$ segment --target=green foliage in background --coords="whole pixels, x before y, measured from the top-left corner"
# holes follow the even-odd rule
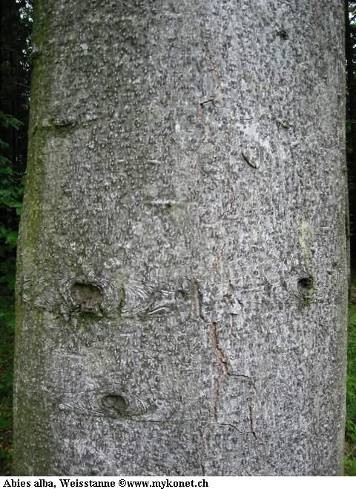
[[[14,309],[8,298],[0,297],[0,332],[1,336],[0,349],[0,475],[11,475],[12,447],[12,393],[13,371],[13,355],[14,333]]]
[[[32,0],[0,0],[0,7],[0,475],[7,475],[11,473],[12,415],[12,383],[14,332],[14,295],[16,260],[16,245],[23,190],[23,177],[26,169],[27,135],[31,65]]]
[[[347,382],[347,409],[346,432],[346,442],[345,475],[356,476],[356,304],[351,304],[349,311],[348,344],[348,359]]]
[[[16,173],[10,160],[4,154],[10,145],[0,138],[0,211],[1,215],[0,232],[0,334],[1,338],[0,347],[0,475],[10,475],[11,457],[12,416],[13,351],[14,339],[14,297],[15,275],[15,253],[17,238],[17,231],[23,191],[22,176]],[[18,129],[23,125],[18,119],[0,111],[0,127]]]
[[[17,240],[17,230],[18,218],[21,207],[23,190],[22,179],[22,175],[15,172],[13,168],[12,163],[3,153],[10,145],[0,138],[0,209],[2,217],[2,222],[0,225],[0,246],[5,247],[5,251],[15,249]],[[4,113],[0,111],[0,126],[7,128],[19,129],[22,125],[22,122],[10,115]]]

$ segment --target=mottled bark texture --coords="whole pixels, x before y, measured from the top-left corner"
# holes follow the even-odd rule
[[[255,0],[39,0],[36,5],[35,60],[31,102],[30,157],[19,250],[16,366],[15,447],[16,474],[196,475],[339,474],[343,447],[347,270],[345,224],[343,0]]]

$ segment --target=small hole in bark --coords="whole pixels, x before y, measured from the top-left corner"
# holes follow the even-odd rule
[[[102,291],[98,286],[93,284],[76,282],[73,285],[71,289],[71,295],[73,300],[75,304],[85,311],[92,311],[96,309],[102,302],[103,298]]]
[[[310,291],[312,290],[314,286],[314,282],[312,277],[310,276],[306,277],[304,277],[299,279],[298,282],[298,286],[299,290],[306,292]]]
[[[288,39],[288,34],[284,29],[280,29],[282,30],[277,31],[277,35],[282,39],[284,40]]]
[[[116,411],[119,414],[123,415],[127,414],[128,403],[127,402],[123,396],[116,394],[108,394],[102,398],[102,405],[106,408]]]

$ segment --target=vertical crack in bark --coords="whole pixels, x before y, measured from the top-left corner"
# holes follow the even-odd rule
[[[200,289],[199,284],[197,280],[193,280],[192,283],[193,301],[192,301],[196,316],[203,320],[203,321],[207,323],[209,322],[203,313],[203,300],[202,293]]]
[[[211,325],[210,330],[210,335],[211,341],[215,355],[219,363],[220,368],[222,371],[224,375],[229,375],[230,371],[229,373],[228,362],[225,353],[222,348],[220,344],[219,339],[217,328],[217,325],[214,321]]]
[[[216,421],[217,418],[217,411],[221,388],[223,382],[225,378],[229,375],[229,371],[227,359],[225,354],[219,342],[219,340],[217,328],[217,324],[215,322],[211,323],[209,334],[211,342],[215,356],[218,362],[218,373],[217,377],[214,381],[213,393],[212,398],[212,410],[213,416]]]
[[[255,427],[254,404],[254,398],[256,394],[256,386],[253,378],[249,376],[241,374],[235,374],[231,373],[226,355],[220,344],[217,327],[217,323],[213,322],[210,327],[210,336],[213,350],[218,361],[219,374],[217,380],[215,378],[212,399],[212,417],[216,422],[217,418],[217,412],[219,399],[221,391],[221,387],[224,381],[227,376],[233,377],[242,381],[247,381],[252,387],[254,394],[250,400],[248,408],[249,412],[250,433],[257,439],[256,427]]]
[[[210,322],[203,312],[203,298],[198,281],[193,282],[194,288],[194,306],[196,315],[202,320],[209,325],[209,337],[213,352],[218,364],[217,369],[218,372],[214,379],[211,397],[210,418],[206,428],[202,435],[204,446],[204,450],[207,455],[208,451],[208,437],[214,423],[217,423],[218,413],[218,406],[222,385],[227,377],[232,377],[238,380],[247,382],[252,386],[254,394],[249,401],[248,409],[249,415],[249,425],[250,431],[238,433],[251,433],[256,440],[257,438],[254,410],[254,400],[256,393],[256,386],[253,378],[247,375],[241,374],[232,374],[226,354],[220,343],[217,322]],[[232,423],[220,423],[221,425],[230,426],[236,429],[236,426]],[[201,461],[201,465],[204,475],[204,465]]]
[[[251,432],[255,439],[257,439],[257,437],[255,425],[255,421],[253,405],[253,401],[251,399],[251,402],[249,406],[250,425]]]

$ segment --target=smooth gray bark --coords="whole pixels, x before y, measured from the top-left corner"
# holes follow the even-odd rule
[[[340,473],[343,448],[347,277],[345,209],[343,1],[304,0],[156,0],[40,0],[36,5],[35,60],[31,102],[30,157],[19,250],[15,408],[15,474],[134,475],[311,475]]]

